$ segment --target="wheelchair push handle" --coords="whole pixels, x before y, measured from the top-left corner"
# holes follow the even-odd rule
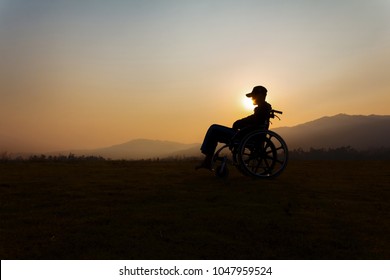
[[[272,113],[276,114],[274,113],[279,114],[283,114],[283,112],[281,111],[276,110],[272,109],[271,111],[271,115]]]
[[[279,119],[280,121],[280,117],[277,115],[275,114],[283,114],[283,112],[281,111],[276,110],[272,109],[270,112],[270,118],[275,118],[275,117]]]

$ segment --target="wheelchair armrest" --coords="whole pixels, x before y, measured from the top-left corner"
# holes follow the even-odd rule
[[[239,130],[236,133],[231,139],[229,145],[230,147],[240,144],[240,143],[244,136],[245,136],[254,131],[259,130],[268,130],[269,125],[256,125],[254,126],[249,126]]]

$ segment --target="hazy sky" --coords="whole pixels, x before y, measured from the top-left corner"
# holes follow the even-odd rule
[[[233,121],[252,113],[242,105],[243,96],[256,85],[264,85],[269,89],[268,101],[276,108],[285,112],[281,122],[275,121],[273,126],[289,126],[312,120],[319,117],[341,113],[354,114],[390,114],[390,0],[235,0],[190,0],[106,0],[0,0],[0,146],[0,151],[48,151],[71,148],[92,148],[116,144],[137,138],[145,138],[177,141],[186,143],[201,142],[208,126],[213,123],[231,125]]]

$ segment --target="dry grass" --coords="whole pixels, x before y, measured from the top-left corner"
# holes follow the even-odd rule
[[[0,259],[390,259],[390,161],[292,161],[282,176],[272,180],[255,180],[245,177],[231,168],[231,174],[228,180],[221,180],[206,171],[193,171],[194,162],[99,162],[53,163],[12,162],[0,163]]]

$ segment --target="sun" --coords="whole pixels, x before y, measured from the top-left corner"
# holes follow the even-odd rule
[[[245,96],[242,99],[242,104],[245,109],[245,110],[252,111],[254,110],[255,106],[254,104],[253,106],[253,102],[252,99]]]

